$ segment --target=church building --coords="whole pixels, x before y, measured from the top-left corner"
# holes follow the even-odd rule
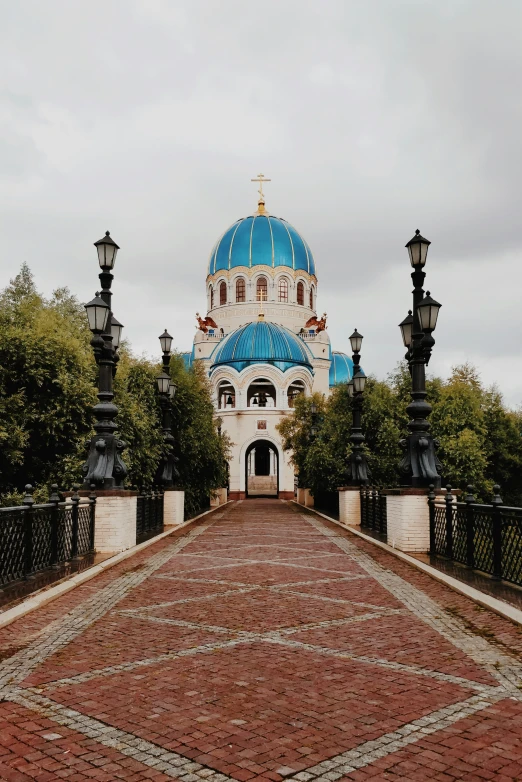
[[[200,359],[207,370],[211,385],[216,414],[221,420],[222,431],[227,433],[232,443],[229,465],[229,498],[235,500],[253,496],[269,496],[290,499],[294,498],[294,470],[276,427],[283,417],[291,415],[296,395],[317,392],[327,395],[334,384],[351,380],[353,367],[351,358],[344,353],[332,351],[326,328],[326,314],[317,318],[318,281],[314,257],[304,237],[284,219],[270,215],[265,208],[263,182],[267,181],[261,173],[255,181],[260,184],[258,207],[254,214],[237,220],[220,237],[211,251],[206,282],[207,313],[205,318],[197,314],[198,326],[191,352],[183,355],[187,364]]]

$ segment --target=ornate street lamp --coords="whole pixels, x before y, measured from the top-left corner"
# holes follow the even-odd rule
[[[112,315],[111,320],[111,329],[112,343],[113,347],[117,350],[120,345],[122,331],[124,326]]]
[[[119,248],[107,231],[105,237],[94,243],[97,249],[99,263],[101,270],[99,277],[102,289],[101,293],[85,306],[90,329],[94,335],[91,341],[96,362],[99,368],[98,391],[98,402],[93,408],[96,419],[94,426],[96,434],[90,439],[88,457],[82,468],[84,479],[83,488],[89,488],[94,484],[101,489],[121,488],[128,471],[120,455],[126,444],[115,435],[117,426],[114,420],[118,412],[118,408],[113,402],[113,379],[118,359],[117,350],[120,343],[123,326],[112,314],[111,301],[112,271]]]
[[[110,236],[110,232],[106,231],[105,237],[94,243],[94,245],[97,249],[100,268],[105,271],[111,271],[114,267],[117,253],[120,248],[119,247]]]
[[[411,358],[410,350],[412,341],[413,323],[413,319],[412,310],[409,310],[406,317],[399,325],[401,332],[403,343],[407,350],[404,358],[408,362],[408,366],[411,376],[410,356]]]
[[[177,459],[174,454],[175,440],[172,434],[172,400],[175,395],[177,387],[170,377],[170,368],[171,348],[173,339],[166,329],[159,339],[163,354],[162,358],[163,370],[157,378],[160,405],[162,413],[163,451],[154,481],[165,489],[173,487],[175,479],[180,477],[176,465]]]
[[[360,366],[360,353],[363,337],[356,329],[350,338],[351,347],[353,353],[352,357],[354,368],[353,376],[348,385],[348,394],[353,400],[352,407],[353,413],[352,426],[350,438],[352,445],[352,451],[347,469],[347,484],[354,486],[367,485],[369,477],[369,472],[366,458],[362,446],[365,440],[361,425],[363,401],[363,394],[366,382],[366,377]]]
[[[425,368],[429,361],[434,341],[432,334],[436,326],[440,304],[431,298],[430,294],[424,295],[423,285],[425,277],[424,267],[426,262],[430,241],[421,236],[418,229],[414,237],[406,244],[413,269],[411,276],[414,285],[413,296],[413,310],[400,325],[403,341],[408,350],[406,355],[412,377],[411,402],[406,409],[411,419],[408,425],[410,434],[400,442],[404,454],[399,467],[403,484],[418,488],[427,488],[431,484],[440,489],[441,481],[439,470],[441,466],[436,454],[436,443],[429,432],[430,426],[427,419],[433,407],[426,401],[426,387]]]
[[[404,319],[399,325],[404,346],[409,350],[411,346],[412,339],[413,323],[413,319],[412,310],[408,310],[408,315]]]
[[[97,292],[94,299],[85,305],[90,330],[95,334],[100,334],[104,332],[106,328],[110,313],[110,309],[100,296],[100,292]]]

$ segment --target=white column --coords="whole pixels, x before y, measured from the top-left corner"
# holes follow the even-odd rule
[[[356,527],[360,527],[361,523],[360,500],[360,491],[359,487],[343,487],[339,489],[339,521],[346,526]]]
[[[314,499],[310,492],[308,488],[304,489],[304,503],[305,507],[314,507]]]
[[[415,489],[398,489],[385,491],[387,504],[387,540],[388,544],[402,551],[408,552],[427,553],[429,549],[429,509],[427,501],[427,490]]]
[[[167,489],[164,494],[164,526],[171,526],[181,524],[184,520],[184,491],[174,490],[169,490]]]
[[[136,545],[137,492],[118,490],[110,491],[104,494],[100,491],[97,496],[95,516],[95,550],[100,553],[118,553]]]

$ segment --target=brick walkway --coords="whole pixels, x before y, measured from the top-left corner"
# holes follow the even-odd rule
[[[178,778],[187,782],[295,778],[301,782],[312,780],[522,780],[522,634],[517,627],[467,600],[378,549],[293,504],[270,500],[237,502],[164,540],[0,632],[0,779],[15,782],[56,780],[164,780]]]

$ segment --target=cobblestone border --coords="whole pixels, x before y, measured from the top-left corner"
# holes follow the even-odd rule
[[[450,576],[415,558],[377,539],[367,535],[360,530],[345,526],[335,519],[313,508],[306,509],[336,525],[342,529],[382,549],[395,557],[404,561],[429,575],[436,580],[486,608],[513,622],[522,625],[522,611],[499,599],[491,596]],[[303,507],[294,500],[293,502],[301,508]]]
[[[472,634],[459,619],[450,616],[431,598],[415,586],[391,571],[386,569],[346,538],[341,538],[333,531],[325,526],[313,516],[299,514],[316,529],[320,531],[387,590],[413,614],[428,625],[490,674],[505,691],[504,697],[514,697],[518,700],[522,700],[520,685],[522,678],[522,664],[498,649],[484,638]]]
[[[48,658],[67,645],[96,621],[105,615],[130,591],[140,584],[172,557],[207,529],[208,523],[190,531],[179,540],[165,547],[155,554],[138,570],[133,569],[120,575],[116,579],[74,608],[65,615],[51,622],[36,638],[33,642],[0,664],[0,697],[6,697],[9,692]]]

